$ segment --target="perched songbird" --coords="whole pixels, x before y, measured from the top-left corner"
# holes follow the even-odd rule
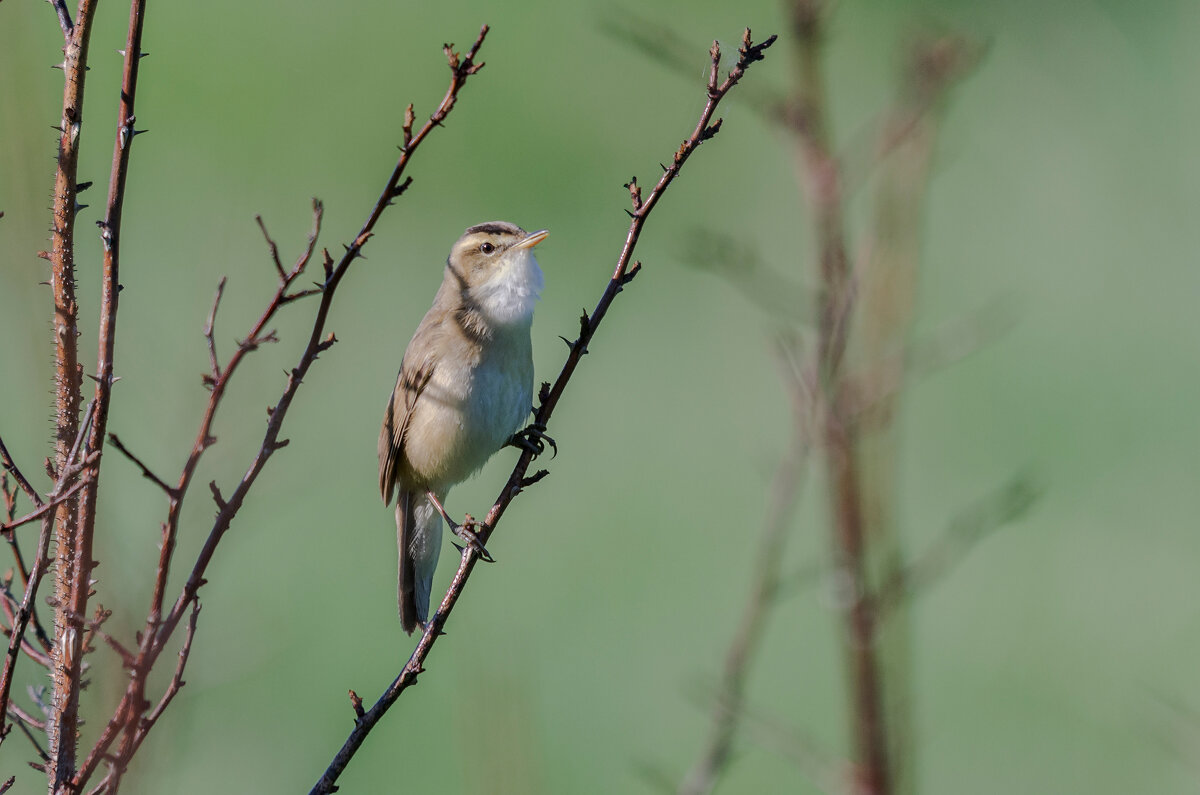
[[[543,276],[532,249],[549,235],[545,230],[529,233],[511,223],[491,222],[470,227],[454,245],[447,260],[443,283],[404,353],[399,375],[385,414],[378,444],[380,490],[387,505],[396,491],[395,513],[399,551],[398,576],[399,613],[403,629],[410,634],[427,623],[432,578],[439,557],[444,500],[450,488],[480,469],[493,454],[515,438],[532,409],[533,374],[531,328],[534,307],[543,286]],[[452,527],[474,542],[472,533],[462,531],[446,516]]]

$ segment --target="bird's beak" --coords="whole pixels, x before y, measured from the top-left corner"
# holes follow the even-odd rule
[[[549,236],[549,230],[540,230],[529,234],[526,238],[515,244],[514,248],[524,249],[534,247]]]

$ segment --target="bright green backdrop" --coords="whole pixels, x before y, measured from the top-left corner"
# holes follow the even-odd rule
[[[177,473],[198,423],[206,356],[200,332],[218,277],[230,277],[217,335],[226,356],[270,291],[273,275],[253,215],[261,212],[289,259],[301,250],[311,195],[326,201],[325,245],[335,249],[355,233],[393,162],[405,103],[428,115],[447,84],[441,42],[465,44],[489,21],[484,68],[412,164],[413,188],[386,217],[342,288],[330,324],[341,342],[316,365],[287,422],[292,444],[272,461],[211,568],[187,686],[138,759],[130,792],[306,792],[351,728],[347,687],[373,700],[413,647],[396,623],[394,527],[376,492],[375,434],[403,347],[435,290],[449,245],[465,226],[497,217],[554,233],[538,251],[548,284],[533,332],[539,376],[556,373],[581,307],[594,305],[624,237],[627,178],[653,179],[699,113],[707,43],[786,30],[775,3],[653,2],[638,13],[671,24],[696,50],[693,79],[666,71],[603,32],[620,7],[566,3],[474,4],[149,2],[138,123],[126,212],[117,392],[110,427],[163,475]],[[1182,733],[1173,708],[1200,705],[1198,463],[1200,180],[1200,4],[1185,2],[944,3],[841,2],[831,22],[828,67],[836,133],[845,139],[892,97],[900,45],[919,26],[962,30],[991,43],[982,65],[954,94],[929,198],[918,324],[928,330],[1013,294],[1022,319],[1003,340],[916,385],[904,396],[901,519],[910,548],[934,538],[960,507],[1032,464],[1047,492],[1029,518],[991,537],[915,608],[915,686],[921,792],[1194,792],[1200,775],[1197,721]],[[811,241],[786,142],[744,106],[728,104],[722,134],[701,150],[652,219],[638,252],[646,271],[614,307],[554,419],[560,452],[549,479],[516,502],[491,545],[500,563],[479,569],[421,680],[374,734],[342,780],[344,792],[648,793],[647,772],[677,780],[708,730],[706,699],[744,597],[769,474],[782,450],[786,411],[768,349],[769,322],[725,284],[686,267],[688,230],[709,225],[756,243],[767,261],[807,274]],[[48,450],[51,356],[44,262],[61,73],[51,70],[62,38],[45,2],[0,3],[0,369],[0,433],[32,471]],[[751,702],[840,752],[844,740],[839,656],[826,595],[809,591],[782,602],[750,689]],[[165,501],[127,463],[109,458],[101,507],[99,600],[118,612],[108,628],[128,639],[145,609]],[[294,307],[280,323],[281,344],[258,354],[229,395],[188,513],[178,558],[195,553],[212,511],[203,483],[240,477],[300,344],[311,306]],[[81,178],[96,181],[79,225],[84,362],[93,362],[98,242],[90,232],[107,178],[126,5],[105,1],[93,42]],[[816,791],[787,759],[743,741],[721,791],[733,793]],[[797,569],[828,556],[822,499],[810,489],[786,564]],[[484,512],[514,459],[510,450],[450,499],[454,511]],[[18,774],[20,792],[42,791],[25,739],[14,733],[0,750],[0,770]],[[747,79],[786,87],[789,41]],[[110,706],[123,679],[96,678],[89,694]]]

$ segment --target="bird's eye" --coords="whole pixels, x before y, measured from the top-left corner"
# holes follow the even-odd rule
[[[484,242],[480,245],[479,249],[482,253],[486,254],[490,254],[494,252],[495,246],[489,242]]]

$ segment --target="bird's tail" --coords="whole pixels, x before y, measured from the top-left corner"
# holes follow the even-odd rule
[[[399,614],[404,631],[410,634],[419,626],[423,628],[427,621],[432,580],[440,552],[442,519],[424,492],[415,492],[400,488],[396,508],[397,539],[399,551],[398,566],[398,598]],[[438,495],[440,500],[444,500],[444,495]]]

